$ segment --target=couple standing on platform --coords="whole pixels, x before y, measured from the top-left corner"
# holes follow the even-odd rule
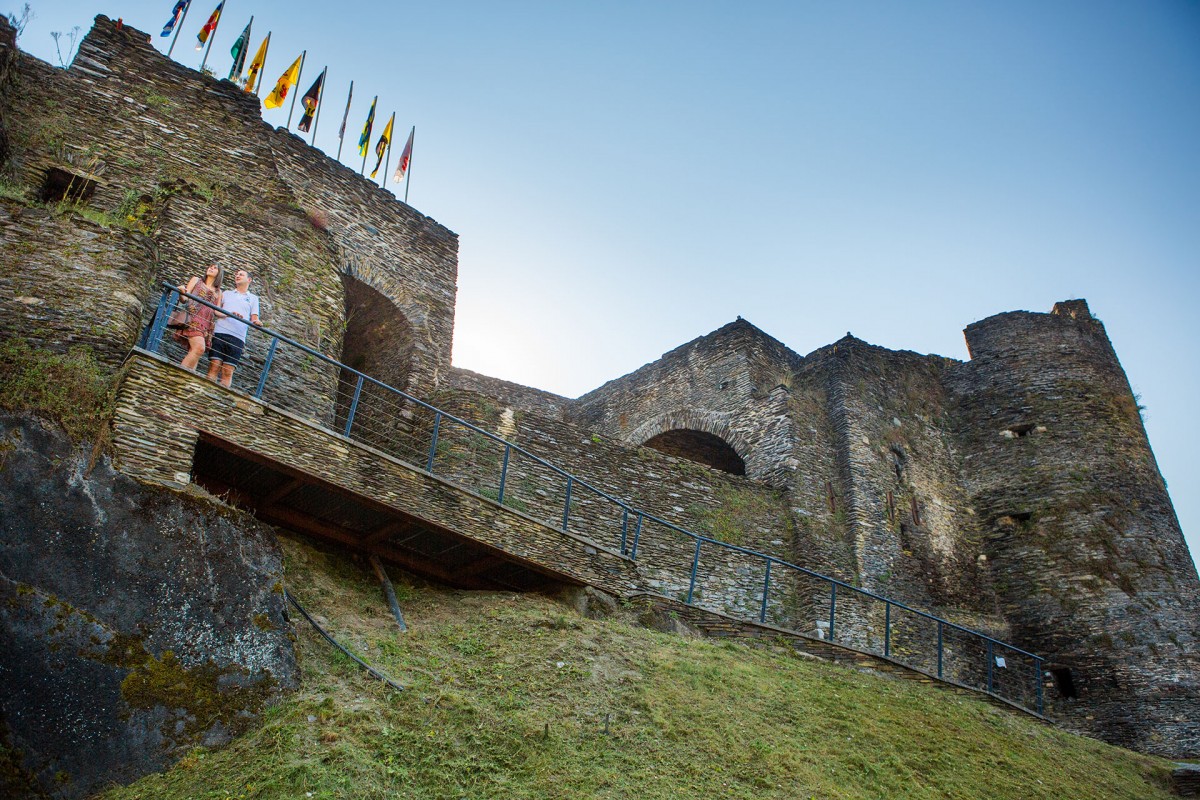
[[[188,303],[188,321],[184,329],[175,333],[176,337],[187,343],[188,351],[180,362],[185,368],[194,371],[202,355],[209,349],[210,362],[207,377],[227,387],[231,386],[234,369],[240,362],[249,328],[244,319],[259,325],[259,298],[248,291],[251,275],[244,269],[235,270],[235,289],[221,291],[223,268],[215,264],[207,267],[204,278],[193,277],[180,290],[218,306],[220,310],[192,301]]]

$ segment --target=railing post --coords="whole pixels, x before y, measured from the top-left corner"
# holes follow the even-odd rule
[[[937,675],[940,680],[943,676],[943,623],[939,618],[937,625]]]
[[[884,657],[890,657],[890,629],[891,607],[890,601],[885,600],[885,630],[884,653]]]
[[[271,367],[278,342],[277,337],[272,337],[256,389],[254,394],[254,398],[261,399],[265,386],[269,371]],[[358,401],[356,396],[355,401]]]
[[[837,588],[837,584],[831,581],[831,600],[829,622],[829,641],[834,641],[835,627],[835,619]]]
[[[166,314],[167,303],[167,299],[171,290],[164,288],[160,294],[159,302],[154,315],[143,331],[139,341],[139,347],[149,350],[149,342],[152,331],[160,319],[164,318]]]
[[[991,640],[987,639],[987,689],[989,694],[993,693],[993,669],[994,665],[993,648],[993,644]]]
[[[573,481],[573,476],[568,475],[566,485],[565,499],[562,525],[562,529],[565,533],[568,529],[569,516]]]
[[[429,454],[427,462],[427,472],[432,473],[437,448],[440,423],[442,414],[439,410],[435,415],[434,423]]]
[[[343,435],[349,438],[352,427],[356,414],[357,406],[359,402],[364,381],[364,377],[359,375],[356,383],[356,387],[353,395],[346,422],[344,426]]]
[[[497,499],[498,504],[503,505],[507,473],[510,457],[511,449],[511,445],[505,442],[505,447]]]
[[[181,298],[177,289],[171,289],[166,292],[167,297],[165,307],[160,307],[152,323],[147,342],[146,349],[156,353],[161,345],[161,341],[170,315],[170,311]]]
[[[766,567],[763,588],[763,593],[759,618],[760,623],[765,623],[765,618],[767,609],[770,584],[770,580],[772,559],[766,558]]]
[[[621,544],[621,551],[622,555],[627,555],[628,515],[628,508],[623,506],[622,507],[622,521]]]
[[[638,512],[637,521],[632,548],[630,555],[631,560],[636,561],[640,535],[642,531],[644,516],[641,512]]]
[[[1036,710],[1039,715],[1044,714],[1043,703],[1043,680],[1042,659],[1035,657],[1034,660],[1035,673],[1034,671],[1036,694]]]
[[[697,537],[692,567],[689,588],[686,603],[691,606],[694,590],[702,542],[703,541]]]

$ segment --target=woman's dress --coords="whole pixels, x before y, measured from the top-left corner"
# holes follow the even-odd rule
[[[188,305],[189,317],[188,326],[176,334],[180,338],[185,340],[195,337],[204,337],[206,349],[210,345],[215,320],[213,309],[195,301],[188,299]],[[214,304],[219,304],[221,293],[217,288],[209,287],[207,283],[199,282],[192,290],[192,294]]]

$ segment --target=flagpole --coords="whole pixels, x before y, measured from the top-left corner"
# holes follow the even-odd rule
[[[310,141],[310,145],[315,147],[315,138],[319,122],[320,114],[323,103],[323,99],[324,89],[327,82],[327,65],[323,70],[321,78],[320,88],[318,93],[317,102],[312,130],[312,135]]]
[[[294,86],[298,89],[302,79],[303,69],[306,58],[306,49],[302,53],[300,66]],[[299,92],[293,92],[293,98],[289,110],[289,114],[286,129],[290,131],[290,126],[294,110],[294,106],[296,101],[296,95]]]
[[[254,94],[256,98],[260,96],[260,91],[262,82],[262,78],[265,73],[266,59],[269,54],[269,43],[272,33],[270,30],[266,38],[267,42],[266,51],[264,54],[263,62],[258,72]]]
[[[244,66],[246,51],[252,46],[252,25],[255,17],[252,15],[245,31],[245,39],[240,57],[243,68]],[[242,70],[239,66],[236,77],[232,74],[234,69],[231,66],[231,72],[229,80],[237,84],[241,77]]]
[[[190,1],[185,7],[182,16],[177,22],[175,28],[175,33],[167,52],[167,56],[170,57],[176,42],[180,33],[189,10],[190,10]]]
[[[409,151],[409,161],[406,173],[404,203],[408,204],[408,197],[409,183],[411,179],[413,160],[413,154],[415,151],[415,126],[414,124],[411,134],[413,141],[413,147]]]
[[[207,41],[207,46],[204,53],[200,67],[200,71],[203,72],[216,34],[219,28],[220,20],[226,14],[223,7],[225,0],[220,1],[220,12],[218,15],[212,31],[210,31]]]
[[[353,79],[350,83],[350,87],[348,93],[346,108],[340,133],[339,134],[339,145],[336,160],[340,161],[340,155],[344,141],[345,127],[348,117],[353,91]]]
[[[390,152],[392,148],[392,143],[395,137],[393,128],[394,124],[395,112],[393,113],[387,127],[385,130],[392,129],[392,133],[389,138],[385,154],[384,171],[384,176],[381,184],[381,188],[386,188],[387,178],[388,171],[390,167]]]

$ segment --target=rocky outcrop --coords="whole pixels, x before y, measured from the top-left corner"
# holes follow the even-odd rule
[[[271,698],[296,683],[297,674],[282,590],[282,560],[271,529],[214,501],[149,487],[115,472],[104,457],[91,466],[89,450],[31,416],[0,416],[0,685],[1,789],[75,798],[165,767],[190,747],[222,743],[247,726]]]

